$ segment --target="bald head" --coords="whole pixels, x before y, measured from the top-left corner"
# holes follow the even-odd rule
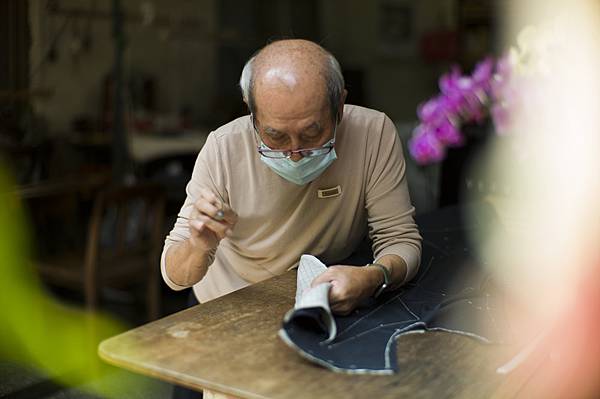
[[[258,53],[253,63],[253,75],[256,91],[265,86],[272,87],[280,84],[291,91],[301,85],[315,85],[320,87],[324,95],[326,90],[326,79],[328,55],[321,47],[309,41],[303,40],[286,40],[273,43]]]
[[[302,107],[304,103],[320,103],[330,108],[332,118],[337,120],[339,108],[344,96],[344,81],[339,64],[331,54],[315,43],[305,40],[283,40],[269,44],[258,52],[245,64],[240,81],[243,97],[252,114],[256,115],[259,107],[270,106],[265,99],[276,97]]]

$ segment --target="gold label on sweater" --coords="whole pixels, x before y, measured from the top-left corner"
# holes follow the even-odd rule
[[[337,186],[332,188],[318,189],[318,198],[330,198],[340,196],[342,192],[341,187],[340,185]]]

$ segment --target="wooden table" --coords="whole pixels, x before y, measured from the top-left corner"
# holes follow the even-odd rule
[[[105,361],[136,372],[195,389],[207,389],[244,398],[429,398],[462,397],[469,398],[512,397],[520,384],[519,380],[508,383],[505,378],[495,373],[496,368],[514,354],[514,348],[485,345],[466,337],[445,333],[410,334],[400,338],[397,347],[400,371],[393,376],[352,375],[335,373],[308,362],[284,344],[277,336],[283,316],[293,305],[295,289],[295,270],[285,274],[246,288],[204,304],[188,309],[106,340],[100,345],[99,354]]]

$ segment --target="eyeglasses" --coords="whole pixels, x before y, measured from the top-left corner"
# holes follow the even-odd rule
[[[334,149],[335,139],[333,139],[321,147],[307,149],[291,150],[274,150],[257,146],[257,150],[263,157],[279,159],[289,158],[295,154],[299,154],[303,157],[315,157],[325,155],[329,153]]]
[[[291,158],[294,154],[298,154],[304,157],[315,157],[325,155],[329,153],[334,149],[337,125],[334,129],[334,134],[332,139],[321,147],[293,150],[276,150],[262,147],[264,144],[257,146],[257,151],[263,156],[269,158],[280,159]],[[254,121],[254,118],[252,118],[253,127],[260,140],[260,135]]]

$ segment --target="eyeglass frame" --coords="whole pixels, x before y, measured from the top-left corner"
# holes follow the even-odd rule
[[[337,129],[337,122],[334,127],[333,138],[331,139],[329,144],[325,144],[319,147],[310,148],[294,150],[282,150],[266,149],[262,148],[260,144],[257,145],[257,150],[259,154],[267,158],[274,159],[290,159],[294,154],[298,154],[303,157],[310,158],[329,154],[334,149]],[[253,113],[250,116],[254,130],[260,140],[264,145],[256,124]],[[282,156],[269,156],[264,153],[267,152],[278,154],[282,154]],[[318,151],[321,150],[326,150],[324,153],[313,154],[314,151]]]

